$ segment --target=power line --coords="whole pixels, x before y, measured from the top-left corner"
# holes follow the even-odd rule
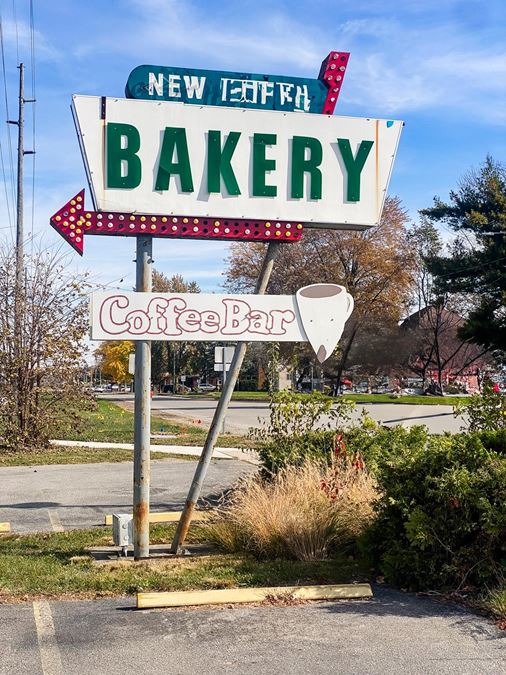
[[[19,63],[19,43],[18,26],[16,8],[15,0],[12,0],[12,9],[15,27],[16,41],[16,62]]]
[[[36,94],[35,59],[35,42],[34,15],[33,0],[30,0],[30,42],[31,74],[31,98],[33,102],[32,109],[32,148],[33,152],[32,157],[32,185],[31,218],[31,251],[33,254],[33,236],[34,228],[35,206],[35,185],[36,145],[35,141],[36,137]]]
[[[12,234],[12,227],[11,208],[9,203],[9,199],[7,185],[7,180],[4,161],[2,145],[0,140],[0,160],[3,180],[5,193],[7,215],[9,223],[9,227]],[[6,229],[5,227],[0,229]]]
[[[9,120],[9,110],[7,86],[7,81],[5,61],[3,26],[3,22],[0,7],[0,48],[2,65],[5,106],[5,112],[6,114],[5,121]],[[8,147],[9,155],[10,173],[12,196],[12,200],[13,206],[16,202],[16,193],[14,177],[14,165],[12,147],[11,131],[9,125],[7,128]]]
[[[494,265],[498,262],[506,260],[506,256],[502,256],[491,261],[482,263],[457,270],[456,271],[443,274],[437,274],[436,277],[447,277],[452,276],[459,275],[465,272],[470,271],[483,269],[489,265]]]

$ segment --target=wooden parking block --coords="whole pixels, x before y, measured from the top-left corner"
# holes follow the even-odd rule
[[[149,517],[149,523],[168,523],[179,522],[181,516],[181,512],[150,512]],[[196,511],[192,517],[192,521],[197,522],[202,522],[209,518],[209,513]],[[104,525],[112,525],[112,514],[106,514],[104,521]]]
[[[206,605],[249,603],[262,602],[267,599],[279,597],[288,597],[305,600],[324,600],[369,598],[373,595],[370,583],[356,584],[325,585],[303,586],[244,588],[173,592],[143,592],[137,593],[137,609]]]
[[[11,527],[9,522],[0,522],[0,533],[7,533],[11,532]]]

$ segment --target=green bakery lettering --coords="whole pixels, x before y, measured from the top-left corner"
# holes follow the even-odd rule
[[[133,189],[140,185],[142,178],[142,166],[140,157],[141,139],[138,129],[131,124],[108,123],[106,137],[106,188]],[[288,194],[289,198],[318,200],[322,198],[322,164],[324,152],[321,142],[313,137],[295,135],[290,142],[290,170]],[[177,189],[184,193],[191,193],[195,191],[186,130],[180,127],[166,127],[163,134],[158,163],[155,172],[155,191],[168,191],[172,178],[177,179]],[[220,193],[223,187],[227,195],[236,196],[242,193],[233,168],[234,154],[242,133],[235,130],[223,135],[219,130],[208,130],[207,135],[207,168],[204,179],[207,193]],[[275,183],[276,160],[269,153],[270,149],[278,143],[276,134],[254,133],[251,140],[251,164],[252,170],[251,197],[275,197],[279,192]],[[354,154],[349,138],[337,138],[332,152],[336,159],[336,169],[342,171],[345,179],[345,199],[349,202],[359,202],[361,197],[361,175],[374,142],[369,140],[361,140]]]

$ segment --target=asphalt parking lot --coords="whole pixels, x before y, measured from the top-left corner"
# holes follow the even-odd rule
[[[502,675],[506,670],[506,635],[487,620],[459,607],[377,586],[372,600],[313,603],[295,606],[244,606],[212,608],[135,611],[130,598],[89,601],[48,601],[0,606],[0,675],[80,675],[94,673],[111,675],[167,673],[173,675],[194,675],[198,673],[223,673],[257,675],[345,673],[349,675]]]
[[[0,483],[2,487],[0,498],[0,522],[9,521],[14,532],[22,532],[91,527],[103,523],[105,514],[117,512],[132,512],[132,463],[126,463],[5,467],[0,468]],[[152,461],[151,506],[152,511],[180,510],[184,503],[196,466],[196,461],[169,459]],[[205,480],[202,498],[212,500],[242,475],[255,470],[253,465],[238,460],[212,460]]]

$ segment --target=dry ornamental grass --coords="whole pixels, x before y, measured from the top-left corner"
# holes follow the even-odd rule
[[[331,466],[314,461],[308,461],[299,467],[287,466],[269,481],[257,476],[246,480],[234,489],[217,513],[216,517],[210,528],[211,535],[215,542],[229,552],[248,551],[259,557],[274,558],[286,557],[304,561],[324,559],[353,542],[362,532],[373,517],[372,505],[377,495],[375,480],[364,468],[362,462],[341,457],[336,459]]]

